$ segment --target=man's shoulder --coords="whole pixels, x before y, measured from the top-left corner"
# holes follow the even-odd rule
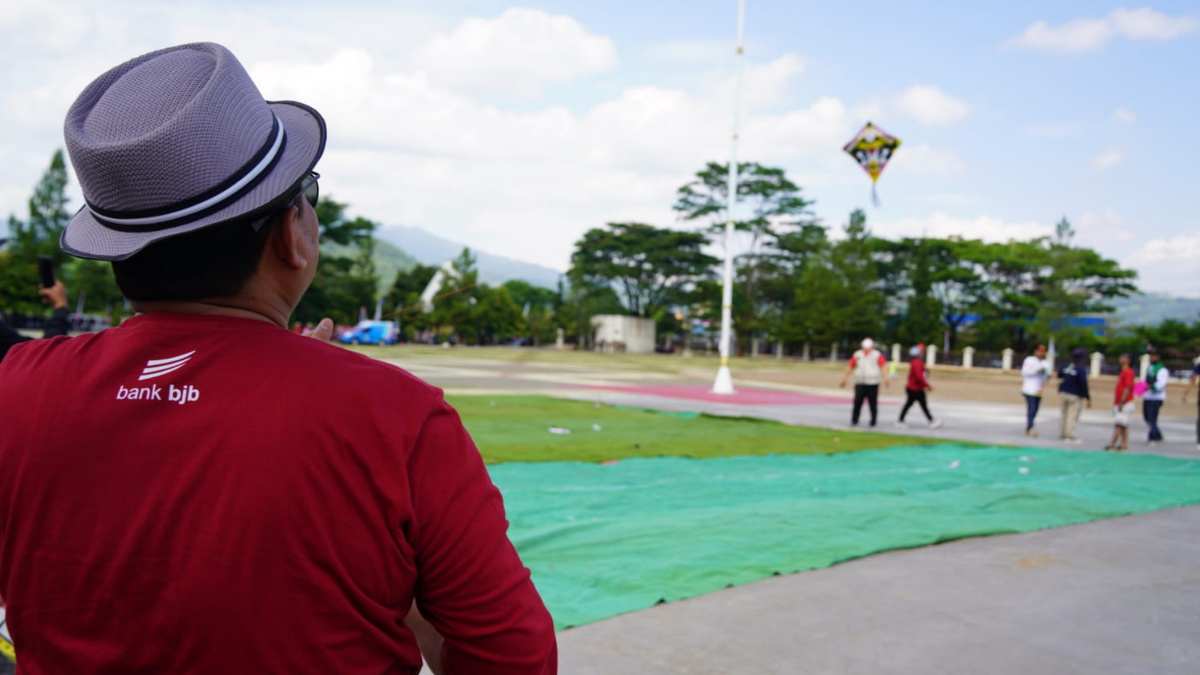
[[[280,350],[295,367],[305,369],[320,377],[327,377],[331,384],[339,383],[348,387],[379,386],[394,391],[399,388],[411,394],[441,399],[441,390],[399,366],[337,345],[281,331],[276,338]]]
[[[5,374],[1,379],[18,377],[23,374],[31,374],[44,367],[74,360],[98,338],[99,333],[89,333],[71,337],[63,336],[25,341],[12,346],[5,357],[0,363],[0,371]]]

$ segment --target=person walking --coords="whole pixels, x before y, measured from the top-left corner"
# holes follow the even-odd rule
[[[1022,364],[1021,374],[1022,378],[1022,392],[1026,405],[1026,422],[1025,435],[1034,437],[1038,435],[1035,426],[1036,420],[1042,400],[1044,389],[1052,370],[1052,366],[1046,359],[1047,349],[1045,345],[1039,343],[1032,354],[1026,356]]]
[[[400,368],[288,330],[290,317],[317,273],[320,251],[318,163],[326,143],[326,124],[316,109],[293,101],[267,102],[232,52],[215,43],[194,43],[151,52],[113,68],[88,85],[66,114],[65,141],[85,201],[60,237],[63,250],[78,257],[111,261],[117,284],[138,314],[118,327],[92,334],[17,344],[0,365],[0,506],[0,589],[22,673],[417,673],[425,658],[440,675],[555,675],[557,651],[553,622],[508,536],[504,502],[463,422],[439,390]],[[317,327],[327,337],[333,325],[326,319]]]
[[[1192,372],[1189,381],[1189,386],[1185,390],[1182,401],[1186,405],[1188,401],[1189,393],[1195,390],[1197,394],[1197,402],[1198,406],[1197,413],[1196,433],[1197,441],[1197,450],[1200,451],[1200,356],[1194,358]]]
[[[870,413],[870,426],[875,428],[877,421],[879,388],[882,382],[886,387],[887,380],[886,359],[882,353],[876,349],[872,338],[865,338],[861,344],[861,348],[854,353],[849,362],[849,366],[840,384],[844,389],[852,376],[855,384],[851,421],[852,426],[858,426],[863,402],[867,402]]]
[[[1131,366],[1131,358],[1129,354],[1123,354],[1119,357],[1120,371],[1114,393],[1114,430],[1112,438],[1104,450],[1128,451],[1128,429],[1132,414],[1137,410],[1134,402],[1135,376]]]
[[[927,419],[930,428],[935,429],[942,427],[941,420],[935,420],[928,407],[926,392],[932,392],[933,388],[927,379],[923,347],[919,345],[911,348],[910,353],[910,367],[905,390],[906,400],[901,410],[898,422],[898,426],[906,426],[905,418],[910,409],[914,404],[918,404]]]
[[[1071,354],[1071,362],[1059,370],[1060,383],[1058,390],[1062,401],[1060,435],[1060,439],[1072,443],[1080,442],[1075,434],[1077,425],[1082,413],[1084,405],[1091,406],[1088,377],[1087,351],[1082,348],[1075,348]]]
[[[1149,428],[1148,433],[1148,443],[1153,446],[1161,443],[1165,440],[1158,424],[1160,412],[1166,401],[1167,389],[1169,381],[1169,371],[1163,363],[1157,349],[1151,347],[1148,351],[1150,363],[1145,380],[1147,389],[1143,399],[1143,416]]]

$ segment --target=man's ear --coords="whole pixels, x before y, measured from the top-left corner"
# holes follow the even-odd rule
[[[294,269],[304,269],[309,263],[307,252],[306,237],[301,216],[301,209],[294,205],[288,207],[282,214],[279,221],[273,229],[270,236],[270,245],[273,253],[279,261],[285,265]]]

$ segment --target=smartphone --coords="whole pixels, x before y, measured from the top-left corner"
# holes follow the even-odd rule
[[[49,288],[54,286],[56,282],[55,277],[53,260],[49,257],[43,256],[39,256],[38,261],[38,269],[42,288]]]

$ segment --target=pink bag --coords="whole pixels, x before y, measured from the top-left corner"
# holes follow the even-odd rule
[[[1143,380],[1139,380],[1135,382],[1133,390],[1134,397],[1141,398],[1148,391],[1149,387],[1148,383]]]

